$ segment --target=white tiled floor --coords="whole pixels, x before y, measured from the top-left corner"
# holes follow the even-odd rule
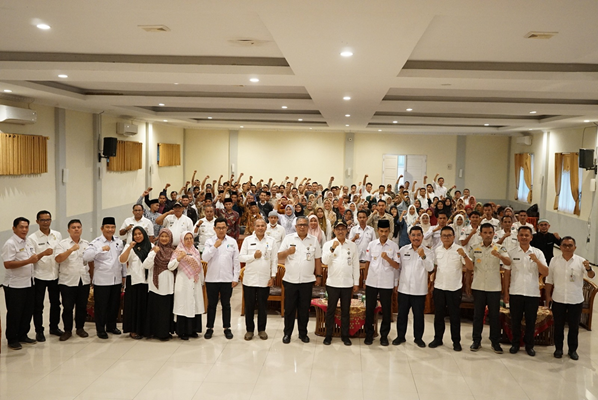
[[[63,344],[53,335],[44,343],[25,345],[22,351],[9,350],[3,338],[0,359],[0,400],[25,399],[201,399],[282,399],[289,400],[302,399],[418,399],[469,400],[510,399],[598,399],[598,338],[582,328],[580,335],[580,360],[575,362],[566,357],[558,361],[552,357],[553,348],[537,346],[535,359],[522,352],[516,355],[506,354],[494,355],[486,339],[480,352],[472,353],[468,348],[471,342],[471,321],[462,321],[463,352],[457,353],[448,347],[418,349],[410,338],[407,343],[397,347],[365,346],[362,340],[354,339],[352,347],[344,347],[337,338],[331,346],[324,346],[321,339],[310,332],[311,344],[300,343],[295,332],[291,345],[281,343],[283,322],[279,315],[269,314],[268,325],[269,340],[243,341],[244,317],[240,316],[240,290],[235,290],[233,297],[233,340],[227,342],[219,328],[212,340],[196,339],[184,342],[175,338],[169,342],[146,340],[136,341],[125,336],[111,336],[107,342],[96,338],[93,324],[87,324],[86,328],[91,335],[86,340],[75,336]],[[424,341],[431,342],[433,334],[433,315],[427,315]],[[5,316],[4,295],[0,293],[0,304],[3,326]],[[313,316],[308,329],[313,332]],[[447,329],[445,343],[450,342]]]

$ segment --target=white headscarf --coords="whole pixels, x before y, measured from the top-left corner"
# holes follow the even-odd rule
[[[406,214],[405,218],[407,225],[408,228],[412,226],[414,224],[418,217],[417,209],[414,205],[410,205],[408,208],[407,214]],[[411,214],[411,211],[413,211],[413,214]]]

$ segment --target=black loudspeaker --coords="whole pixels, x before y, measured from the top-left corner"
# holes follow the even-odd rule
[[[102,152],[103,157],[115,157],[117,152],[117,143],[118,139],[113,137],[105,137],[103,141],[103,154]]]
[[[579,167],[587,170],[589,169],[593,169],[594,165],[594,150],[592,149],[579,149]]]

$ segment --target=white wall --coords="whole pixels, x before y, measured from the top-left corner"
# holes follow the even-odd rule
[[[202,180],[209,174],[209,181],[217,180],[221,174],[225,176],[228,174],[229,160],[229,130],[213,130],[185,129],[185,138],[184,161],[186,172],[186,180],[190,180],[194,170],[198,170],[196,178]]]
[[[184,160],[185,156],[183,148],[184,138],[184,129],[166,124],[154,123],[149,125],[150,132],[149,137],[150,154],[149,165],[152,165],[151,184],[153,188],[152,196],[157,197],[159,193],[168,182],[173,186],[168,190],[174,190],[178,191],[184,183],[184,181],[190,179],[190,175],[185,179],[184,172]],[[177,166],[162,167],[158,167],[157,162],[157,147],[158,143],[162,143],[177,144],[181,145],[181,165]],[[138,196],[143,192],[144,188],[142,188]]]
[[[507,176],[509,169],[508,159],[509,153],[509,137],[505,136],[466,136],[466,151],[464,177],[466,187],[470,189],[472,195],[481,199],[504,199],[507,193]]]
[[[69,178],[66,186],[67,204],[66,208],[68,217],[89,213],[93,212],[93,197],[89,194],[93,193],[93,171],[97,158],[93,157],[93,114],[67,110],[65,114],[66,148],[66,168],[69,172]]]

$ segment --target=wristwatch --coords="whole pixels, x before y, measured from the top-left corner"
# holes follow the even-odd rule
[[[334,252],[335,250],[335,248],[331,246],[330,249],[331,252]]]
[[[321,278],[324,276],[322,275],[316,275],[316,278]]]

